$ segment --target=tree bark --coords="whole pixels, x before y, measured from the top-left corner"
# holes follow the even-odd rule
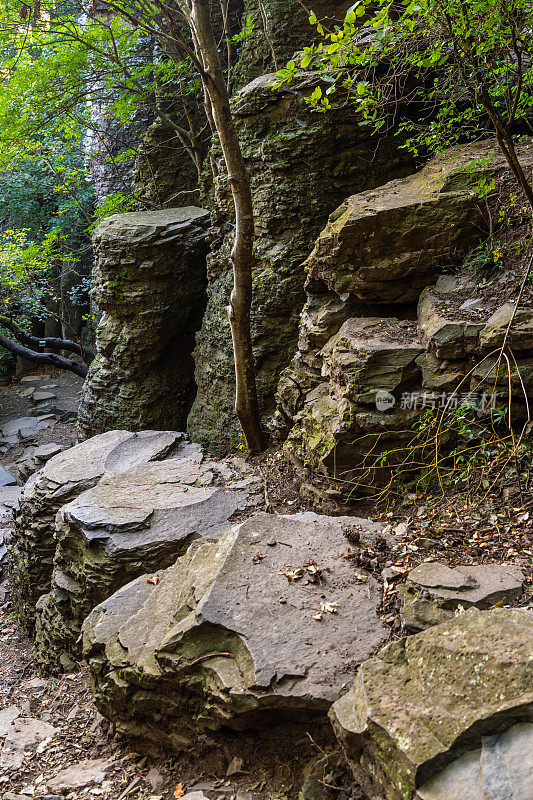
[[[68,359],[54,353],[40,353],[25,347],[0,334],[0,346],[19,357],[33,362],[38,364],[45,365],[72,372],[80,377],[85,378],[89,369],[85,364],[81,364]]]
[[[234,283],[228,313],[233,343],[236,383],[235,410],[243,431],[249,450],[253,453],[262,452],[264,444],[255,379],[255,371],[250,328],[252,293],[252,275],[254,236],[254,219],[250,181],[242,153],[230,106],[230,102],[211,22],[208,0],[190,0],[192,34],[205,71],[202,76],[210,102],[214,122],[226,164],[235,210],[235,239],[231,254]]]
[[[44,342],[44,346],[53,350],[61,350],[74,353],[82,358],[88,365],[92,362],[95,356],[93,352],[74,341],[67,339],[52,337],[37,337],[27,333],[15,322],[9,318],[0,316],[0,325],[10,331],[21,344],[34,348],[39,347],[41,342]]]

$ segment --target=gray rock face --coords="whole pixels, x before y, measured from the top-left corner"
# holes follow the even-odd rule
[[[402,607],[401,615],[405,626],[412,630],[422,630],[433,625],[437,625],[453,617],[456,609],[474,606],[481,609],[487,609],[503,600],[509,602],[521,596],[525,577],[516,566],[491,564],[475,566],[460,566],[453,569],[438,563],[423,563],[410,572],[405,583],[401,585],[399,590]]]
[[[23,489],[15,524],[9,557],[9,566],[14,602],[24,625],[31,631],[34,624],[35,605],[40,596],[49,591],[55,547],[54,532],[55,516],[60,507],[97,483],[106,471],[118,472],[135,464],[165,457],[184,440],[184,433],[146,431],[137,435],[127,431],[119,430],[105,433],[80,444],[51,458],[42,469],[32,475]]]
[[[388,632],[376,615],[377,586],[372,577],[360,581],[343,555],[343,524],[354,519],[322,517],[307,512],[284,518],[261,513],[230,529],[216,542],[195,543],[171,568],[157,573],[152,583],[144,576],[129,584],[93,610],[83,626],[84,653],[93,673],[97,706],[121,730],[139,738],[177,748],[187,745],[187,732],[216,731],[222,725],[239,730],[268,725],[285,718],[295,721],[323,720],[330,705],[351,680],[355,667],[386,640]],[[363,541],[375,540],[382,526],[367,520],[354,520],[361,524]]]
[[[257,234],[252,330],[258,375],[257,380],[263,415],[267,416],[274,411],[276,387],[280,373],[288,365],[296,347],[298,322],[304,300],[305,273],[301,265],[311,250],[315,239],[331,212],[350,192],[368,189],[394,176],[407,174],[413,167],[408,155],[398,147],[398,139],[369,137],[340,100],[326,115],[316,115],[305,101],[313,89],[308,83],[272,91],[274,75],[262,75],[244,87],[232,101],[237,127],[251,177]],[[231,288],[231,268],[229,257],[232,242],[229,234],[209,257],[208,303],[195,350],[195,371],[198,393],[189,417],[188,430],[191,436],[217,455],[225,454],[238,440],[238,428],[233,409],[234,397],[233,362],[230,332],[225,312]],[[222,172],[216,186],[216,223],[224,235],[234,220],[227,176]],[[287,2],[269,2],[276,19],[283,17],[284,23],[275,33],[292,26],[294,15],[287,11]]]
[[[131,430],[183,428],[195,394],[192,356],[195,334],[200,324],[205,305],[206,272],[205,261],[207,246],[205,239],[210,214],[201,208],[187,207],[150,212],[135,212],[111,216],[100,224],[94,234],[97,265],[94,279],[93,300],[104,311],[97,330],[97,355],[91,366],[84,386],[79,415],[79,431],[82,438],[116,428],[126,428]]]
[[[483,737],[499,734],[518,722],[530,720],[533,712],[533,615],[529,611],[518,609],[482,611],[470,609],[452,620],[387,646],[376,656],[362,665],[352,689],[333,705],[330,715],[336,732],[345,750],[354,774],[368,794],[377,793],[388,800],[404,800],[468,752],[480,746]],[[421,793],[424,800],[438,796]]]
[[[57,515],[55,535],[56,545],[50,593],[39,600],[34,651],[35,659],[50,672],[66,668],[81,654],[77,642],[83,620],[93,608],[134,577],[155,570],[170,566],[196,537],[215,538],[228,527],[229,521],[255,508],[262,498],[260,481],[242,460],[219,462],[203,460],[200,449],[187,445],[169,460],[139,464],[119,473],[104,475],[97,485],[61,508]],[[114,461],[112,453],[107,463]]]
[[[482,747],[469,752],[447,767],[438,775],[419,788],[417,793],[420,800],[522,800],[533,796],[533,723],[519,723],[502,734],[482,737]]]

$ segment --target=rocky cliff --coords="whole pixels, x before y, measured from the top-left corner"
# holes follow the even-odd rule
[[[133,430],[183,428],[195,394],[192,355],[195,333],[201,322],[205,304],[208,212],[195,206],[154,212],[134,212],[109,217],[98,226],[94,235],[97,264],[94,277],[93,298],[103,313],[97,331],[97,354],[85,382],[79,417],[79,430],[82,438],[123,426]]]
[[[298,321],[304,299],[303,289],[305,274],[301,265],[310,253],[314,240],[334,207],[351,192],[374,187],[393,176],[406,174],[413,169],[412,162],[393,137],[373,139],[357,122],[345,104],[340,100],[326,116],[314,112],[306,100],[314,88],[306,82],[272,91],[276,77],[267,75],[256,79],[234,97],[233,108],[244,153],[251,174],[257,234],[252,330],[259,394],[264,417],[267,421],[274,409],[274,397],[279,376],[292,357],[296,344]],[[238,442],[238,431],[233,410],[234,387],[230,331],[225,314],[231,283],[230,257],[232,212],[226,176],[222,173],[215,186],[215,225],[224,238],[215,243],[208,260],[208,303],[194,352],[198,393],[187,423],[191,435],[214,452],[225,453]]]
[[[493,271],[488,279],[460,267],[467,253],[488,237],[488,218],[475,190],[480,180],[495,181],[502,192],[510,177],[505,163],[491,141],[480,144],[460,146],[437,157],[418,173],[349,198],[331,216],[307,261],[307,300],[300,320],[298,351],[278,388],[278,425],[288,437],[284,449],[304,471],[309,469],[323,489],[319,496],[357,497],[384,485],[400,467],[409,475],[408,453],[424,462],[416,434],[418,421],[429,410],[485,403],[485,411],[494,403],[494,391],[505,401],[505,381],[510,380],[514,414],[523,420],[528,397],[533,391],[529,356],[532,348],[533,305],[529,288],[523,295],[518,313],[512,311],[521,286],[523,268]],[[520,364],[495,371],[503,341],[510,345]],[[533,143],[523,143],[520,155],[525,166],[533,164]],[[512,317],[514,327],[508,336],[506,331]]]

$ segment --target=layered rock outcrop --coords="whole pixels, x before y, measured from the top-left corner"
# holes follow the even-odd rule
[[[94,278],[93,299],[104,312],[97,329],[97,355],[91,365],[84,387],[79,414],[79,432],[83,438],[115,428],[127,428],[131,430],[183,428],[195,394],[192,354],[195,333],[200,324],[205,305],[208,212],[195,206],[154,212],[135,212],[111,216],[100,223],[94,234],[97,263]]]
[[[152,581],[143,576],[126,586],[95,609],[83,625],[84,652],[93,673],[96,703],[102,712],[114,721],[118,729],[137,738],[142,746],[162,744],[177,749],[187,746],[196,734],[206,730],[264,728],[282,719],[297,722],[323,721],[332,702],[349,683],[355,668],[387,639],[387,630],[376,614],[376,583],[371,576],[358,573],[343,556],[343,524],[360,523],[362,542],[374,542],[383,526],[363,519],[322,517],[308,513],[288,517],[259,514],[230,529],[216,542],[195,543],[170,569],[157,572]]]
[[[55,538],[55,516],[61,507],[97,483],[105,473],[117,473],[136,464],[164,458],[173,452],[185,439],[184,434],[169,432],[156,432],[146,431],[136,434],[122,430],[108,432],[81,443],[53,457],[26,482],[21,495],[9,552],[9,568],[14,602],[23,625],[31,631],[34,625],[35,606],[40,596],[49,591],[56,545]]]
[[[301,267],[328,215],[347,194],[374,186],[394,175],[404,175],[413,169],[411,160],[395,137],[376,139],[357,123],[340,99],[325,116],[315,113],[306,101],[313,89],[311,82],[306,80],[273,91],[275,75],[263,75],[244,87],[233,99],[234,115],[252,182],[257,238],[256,248],[257,262],[253,270],[254,296],[252,315],[252,331],[257,370],[257,382],[264,417],[274,410],[274,396],[279,375],[289,362],[296,345],[298,320],[304,300],[303,286],[305,276]],[[216,453],[225,452],[236,443],[238,434],[233,407],[234,390],[231,339],[225,312],[231,285],[230,249],[232,236],[230,232],[214,249],[208,260],[208,304],[194,353],[198,393],[189,417],[188,428],[192,437]],[[232,209],[227,176],[222,171],[215,187],[216,210],[215,220],[222,235],[232,230]]]
[[[511,368],[515,409],[525,408],[524,393],[532,392],[528,353],[532,345],[533,302],[528,291],[523,295],[510,335],[506,336],[522,277],[518,271],[503,272],[484,284],[472,270],[441,276],[433,287],[439,273],[463,262],[465,254],[476,246],[485,228],[475,188],[480,180],[509,180],[502,156],[493,156],[494,143],[459,146],[433,160],[418,173],[348,199],[331,217],[306,264],[308,270],[307,299],[300,321],[298,351],[278,386],[278,426],[288,438],[284,448],[297,463],[314,471],[325,492],[362,495],[387,482],[397,465],[405,462],[408,445],[416,440],[415,422],[430,408],[483,404],[486,409],[495,404],[494,385],[505,395],[506,369],[497,368],[497,351],[506,340],[521,363]],[[533,164],[533,143],[523,143],[520,155],[524,165]]]
[[[510,738],[517,734],[515,723],[530,721],[533,710],[533,615],[524,609],[503,609],[487,611],[470,610],[448,622],[387,646],[379,654],[361,666],[352,689],[333,705],[330,716],[356,778],[370,795],[377,792],[387,800],[404,800],[413,796],[429,800],[458,797],[505,799],[515,795],[474,793],[479,784],[479,770],[473,769],[460,784],[461,794],[454,794],[445,770],[456,761],[455,776],[468,773],[457,768],[457,759],[464,757],[479,764],[479,746],[489,744],[483,737],[496,736],[510,728]],[[441,784],[446,782],[449,794],[436,794],[434,779],[444,770]],[[531,749],[533,725],[520,733]],[[506,777],[505,758],[498,774],[500,784]]]
[[[56,520],[54,565],[49,593],[40,599],[37,608],[34,655],[38,662],[50,672],[68,668],[81,655],[78,642],[82,622],[93,608],[130,580],[144,573],[170,566],[195,538],[215,539],[228,527],[229,521],[253,510],[262,499],[261,482],[240,460],[217,462],[205,460],[200,446],[184,443],[172,458],[162,461],[138,464],[120,472],[107,472],[96,485],[59,510]]]

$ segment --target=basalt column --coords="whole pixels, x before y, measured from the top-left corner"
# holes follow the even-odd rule
[[[209,222],[209,212],[195,206],[148,212],[135,212],[110,216],[95,229],[94,240],[97,261],[92,298],[103,312],[97,331],[97,354],[85,382],[79,414],[79,435],[84,438],[112,429],[125,428],[135,431],[145,429],[184,429],[188,413],[195,396],[194,367],[192,357],[195,335],[200,325],[206,302],[206,234]]]

